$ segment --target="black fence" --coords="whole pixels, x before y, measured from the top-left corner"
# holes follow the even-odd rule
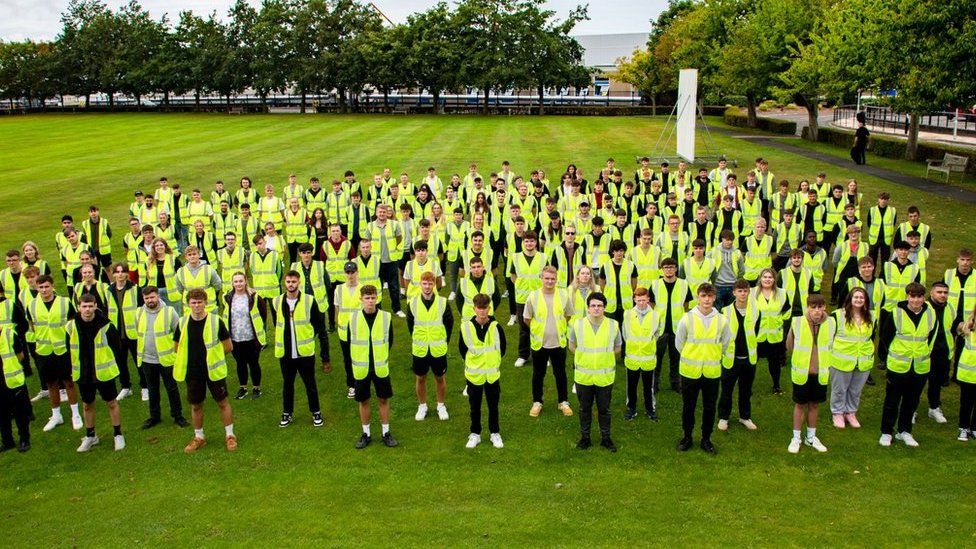
[[[976,136],[976,113],[959,110],[955,112],[936,112],[920,116],[920,131],[947,134],[960,134],[970,136]],[[899,133],[908,134],[909,118],[907,114],[894,112],[889,108],[870,105],[862,107],[866,125],[890,133]],[[857,109],[855,105],[836,107],[833,112],[833,122],[838,123],[848,122],[853,128]]]

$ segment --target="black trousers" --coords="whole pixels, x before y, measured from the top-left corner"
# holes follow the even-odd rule
[[[929,374],[927,396],[930,409],[941,408],[941,395],[943,383],[948,381],[949,377],[951,358],[947,348],[931,353],[931,369]]]
[[[728,420],[731,413],[734,388],[738,382],[739,387],[738,410],[740,419],[751,419],[751,403],[752,389],[756,372],[756,365],[749,362],[748,358],[735,358],[731,368],[723,368],[721,379],[721,392],[718,404],[718,418]]]
[[[695,379],[682,376],[681,380],[683,405],[682,406],[682,425],[685,437],[691,438],[695,425],[695,414],[700,392],[703,405],[701,430],[702,440],[709,440],[715,424],[716,406],[720,385],[720,379],[711,379],[703,377]]]
[[[525,305],[523,304],[517,304],[515,310],[516,319],[519,330],[518,347],[518,358],[522,358],[528,360],[531,354],[530,337],[529,329],[523,320],[523,316]]]
[[[508,299],[509,311],[512,311],[512,315],[517,309],[515,298],[515,287],[509,276],[505,276],[505,286],[508,293]]]
[[[878,244],[869,245],[869,250],[868,257],[871,257],[874,261],[876,266],[881,265],[888,261],[891,256],[891,246],[882,242],[876,243]]]
[[[335,289],[343,283],[339,282],[330,282],[328,285],[328,312],[330,325],[334,330],[336,327],[336,312],[337,312],[334,301]]]
[[[19,437],[21,442],[30,442],[30,434],[29,427],[32,409],[26,384],[14,389],[8,389],[5,383],[0,382],[0,435],[3,445],[10,447],[14,446],[12,422],[16,423]]]
[[[627,377],[627,384],[626,407],[629,411],[636,411],[637,407],[637,395],[638,385],[642,385],[642,395],[644,400],[645,412],[650,413],[656,411],[656,402],[654,394],[654,388],[658,370],[655,368],[654,370],[626,369]]]
[[[787,265],[789,261],[789,256],[775,255],[772,260],[772,268],[778,272],[783,270]]]
[[[146,374],[149,394],[149,404],[150,418],[156,420],[161,419],[160,379],[166,391],[169,403],[171,417],[175,420],[183,418],[181,396],[176,382],[173,377],[173,367],[164,367],[158,364],[148,363],[143,363],[142,367]]]
[[[289,256],[292,262],[296,262],[300,261],[298,250],[300,243],[296,242],[288,242],[287,247],[289,254]]]
[[[892,434],[897,422],[898,432],[912,433],[912,418],[917,409],[928,374],[919,374],[911,370],[905,373],[892,372],[889,368],[887,375],[881,422],[881,434]]]
[[[854,164],[862,165],[866,164],[866,146],[853,146],[850,151],[850,155],[851,159],[856,163]]]
[[[284,357],[279,360],[282,372],[283,382],[283,413],[293,414],[294,409],[294,387],[296,375],[300,376],[305,387],[310,413],[320,412],[320,406],[315,377],[315,356],[310,357],[302,357],[295,359]]]
[[[560,347],[550,349],[542,348],[537,351],[532,351],[533,370],[532,381],[532,394],[533,402],[543,402],[544,382],[547,371],[547,362],[551,363],[556,386],[558,402],[562,403],[568,401],[568,392],[566,366],[567,349]]]
[[[961,382],[959,383],[960,391],[960,407],[958,425],[959,429],[966,429],[971,431],[976,428],[976,384]]]
[[[260,346],[257,340],[242,342],[233,342],[232,354],[236,362],[238,380],[241,387],[246,387],[250,376],[252,386],[261,387],[262,373],[259,361],[260,357]]]
[[[680,356],[675,344],[675,336],[673,332],[670,333],[666,332],[657,340],[656,347],[656,354],[658,369],[663,371],[663,358],[666,351],[668,356],[668,370],[671,387],[676,390],[680,389],[681,378],[679,374],[679,362]],[[659,388],[659,382],[660,374],[654,379],[654,387],[655,393]]]
[[[774,343],[764,342],[758,343],[758,355],[767,359],[767,363],[770,376],[772,380],[772,386],[774,390],[780,388],[781,371],[785,360],[785,342]]]
[[[482,416],[481,405],[483,396],[487,403],[488,415],[488,423],[489,433],[500,433],[499,419],[500,381],[496,380],[494,383],[486,383],[482,385],[472,384],[469,380],[467,383],[467,389],[470,411],[470,432],[479,435],[482,433]]]
[[[396,262],[381,263],[379,271],[380,281],[387,284],[393,313],[399,312],[401,309],[399,285],[399,268]],[[382,288],[377,288],[378,293],[382,291]]]
[[[128,357],[131,356],[133,364],[136,365],[140,388],[147,388],[147,382],[145,374],[143,370],[138,364],[137,355],[137,342],[123,337],[121,340],[121,349],[120,362],[118,365],[120,373],[119,380],[121,388],[131,388],[131,378],[128,366]]]
[[[346,379],[346,386],[352,389],[355,385],[355,381],[353,373],[350,351],[350,346],[348,341],[339,340],[340,348],[342,353]]]
[[[576,384],[577,394],[580,410],[581,438],[590,438],[592,419],[592,409],[595,400],[598,413],[598,423],[602,439],[610,438],[612,385],[604,387],[589,385]]]

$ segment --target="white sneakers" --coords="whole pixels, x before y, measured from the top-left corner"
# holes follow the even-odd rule
[[[508,320],[507,326],[514,326],[517,318],[516,315],[510,315],[509,322]]]
[[[894,439],[904,442],[906,446],[911,447],[918,447],[919,443],[915,440],[911,433],[906,432],[902,432],[895,435]]]
[[[465,447],[470,449],[475,447],[480,444],[481,440],[481,436],[479,434],[471,433],[468,438],[468,440]]]
[[[805,438],[804,444],[812,447],[820,453],[827,452],[827,447],[823,445],[816,436]]]
[[[355,390],[353,387],[349,387],[347,393],[347,398],[350,399],[354,399],[355,397]]]
[[[77,453],[84,453],[90,451],[92,447],[99,444],[101,442],[97,436],[90,437],[86,436],[82,438],[81,443],[77,449]]]
[[[449,419],[448,409],[447,411],[446,405],[438,403],[437,410],[438,420],[445,421]]]
[[[33,397],[29,400],[33,403],[37,402],[41,400],[49,398],[49,391],[42,389]]]
[[[965,429],[961,428],[960,427],[959,432],[957,439],[958,441],[962,441],[964,442],[969,440],[969,432]]]
[[[502,439],[499,433],[491,433],[490,436],[490,440],[492,444],[495,448],[500,449],[504,447]]]
[[[396,312],[396,316],[397,316],[401,318],[406,318],[407,315],[401,310]]]
[[[467,385],[465,385],[462,391],[462,396],[468,397],[468,390]]]
[[[447,298],[447,300],[452,301],[456,299],[456,293],[451,291]]]
[[[944,415],[940,408],[931,409],[931,407],[928,411],[928,417],[932,419],[939,424],[944,424],[948,422]]]
[[[892,443],[892,435],[888,434],[882,434],[879,440],[879,444],[884,447],[890,447]]]
[[[72,426],[74,430],[81,430],[84,426],[82,418],[80,415],[72,415]]]
[[[562,412],[564,416],[568,417],[573,416],[573,411],[569,403],[565,401],[558,404],[557,408]]]
[[[143,402],[148,402],[149,400],[149,391],[146,387],[146,389],[141,389],[141,398]]]
[[[120,434],[114,436],[114,450],[119,451],[124,449],[126,445],[124,437]]]
[[[749,430],[757,430],[757,427],[754,422],[750,419],[743,419],[739,419],[740,424],[741,424]]]
[[[428,408],[426,404],[422,404],[418,406],[417,411],[415,415],[415,421],[422,421],[427,417]]]
[[[526,359],[520,357],[515,361],[514,365],[516,368],[520,368],[524,366],[527,362]]]
[[[727,431],[728,429],[728,420],[724,419],[720,419],[717,425],[717,429],[720,431]]]
[[[63,417],[59,415],[57,416],[52,415],[48,421],[43,428],[43,432],[47,432],[51,431],[58,426],[64,423]]]
[[[117,401],[121,401],[128,397],[132,395],[131,389],[127,388],[122,388],[124,389],[121,389],[116,398]]]
[[[533,402],[533,403],[528,414],[532,417],[538,417],[542,410],[543,406],[541,402]]]
[[[788,452],[792,454],[796,454],[800,451],[801,443],[801,438],[793,437],[788,447]]]

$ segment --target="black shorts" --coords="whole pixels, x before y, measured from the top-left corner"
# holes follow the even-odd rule
[[[359,380],[354,380],[354,384],[355,398],[356,402],[365,402],[371,398],[371,384],[375,389],[377,398],[382,399],[390,399],[393,395],[391,380],[389,376],[383,377],[377,377],[372,371],[365,379]]]
[[[820,384],[817,374],[809,374],[807,381],[803,384],[799,384],[793,383],[793,392],[792,399],[797,404],[821,403],[826,401],[827,386]]]
[[[96,254],[98,257],[98,262],[100,267],[104,270],[112,265],[112,253],[106,254]]]
[[[206,391],[209,389],[211,395],[217,403],[228,398],[228,391],[225,379],[215,381],[189,378],[186,379],[187,391],[187,400],[192,405],[197,405],[203,403],[206,397]]]
[[[69,355],[66,353],[62,355],[52,354],[44,356],[39,354],[35,357],[40,375],[41,382],[46,386],[54,383],[71,381],[71,368]]]
[[[447,368],[447,356],[435,357],[429,355],[425,357],[413,357],[412,369],[415,375],[420,376],[426,376],[431,370],[437,378],[445,375]]]
[[[77,386],[80,397],[83,403],[88,404],[92,404],[95,400],[96,396],[96,392],[104,402],[109,402],[117,399],[118,391],[115,382],[115,378],[107,381],[97,381],[93,383],[87,383],[77,382]]]

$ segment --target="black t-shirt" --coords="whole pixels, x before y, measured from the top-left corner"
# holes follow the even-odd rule
[[[738,324],[738,328],[735,337],[734,357],[739,358],[748,357],[749,353],[748,345],[746,339],[744,314],[741,313],[738,308],[733,305],[734,310]]]
[[[206,350],[203,333],[206,322],[206,318],[199,320],[189,317],[187,325],[187,368],[187,378],[202,380],[209,379],[208,372]],[[230,337],[229,333],[223,320],[218,319],[219,324],[218,331],[218,340],[223,341]],[[177,330],[176,338],[180,339],[184,336]]]
[[[673,334],[673,322],[670,305],[671,303],[673,292],[676,282],[671,282],[663,281],[667,292],[667,305],[665,315],[665,324],[664,331],[668,334]]]

